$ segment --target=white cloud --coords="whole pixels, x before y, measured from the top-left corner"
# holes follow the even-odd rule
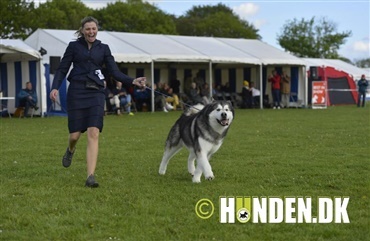
[[[108,2],[109,3],[113,3],[117,1],[115,0],[82,0],[83,3],[88,7],[94,9],[100,9],[106,7],[107,7]]]
[[[232,7],[233,10],[235,14],[239,16],[241,19],[246,20],[254,25],[255,28],[259,29],[268,22],[264,19],[256,19],[254,18],[257,14],[259,11],[260,7],[257,5],[253,3],[243,3],[238,6]]]
[[[240,5],[232,8],[234,12],[238,15],[239,15],[239,17],[243,19],[247,19],[255,15],[258,11],[259,10],[259,6],[253,3],[244,3]]]
[[[267,24],[267,20],[263,19],[259,19],[254,21],[253,20],[253,24],[255,28],[260,29],[263,25]]]
[[[363,52],[369,52],[370,48],[370,41],[368,40],[365,40],[361,41],[357,41],[353,43],[352,47],[354,51]]]

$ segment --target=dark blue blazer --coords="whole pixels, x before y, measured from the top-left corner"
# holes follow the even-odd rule
[[[88,79],[87,75],[94,74],[94,71],[98,69],[102,70],[104,66],[110,75],[127,86],[131,85],[134,78],[127,76],[120,71],[111,53],[109,46],[106,44],[100,43],[102,42],[96,39],[89,51],[88,45],[84,38],[80,37],[76,41],[70,42],[66,50],[59,66],[54,77],[52,89],[59,89],[69,70],[72,63],[73,63],[73,68],[68,76],[68,81],[72,82],[77,81],[84,81]]]

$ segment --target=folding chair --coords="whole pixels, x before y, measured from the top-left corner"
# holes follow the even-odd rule
[[[289,102],[290,100],[289,107],[293,107],[298,108],[299,106],[299,102],[298,97],[296,92],[291,92],[290,95]]]
[[[11,118],[11,115],[7,107],[7,102],[3,100],[1,101],[0,112],[0,117],[3,117],[3,114],[6,113],[8,114],[9,118]]]

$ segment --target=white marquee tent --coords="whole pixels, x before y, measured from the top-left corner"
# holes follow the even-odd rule
[[[15,97],[11,100],[7,100],[6,107],[9,112],[13,113],[17,107],[18,101],[16,97],[19,91],[24,88],[26,82],[31,82],[37,93],[38,99],[38,104],[40,108],[36,114],[42,115],[46,110],[47,106],[46,101],[46,94],[45,83],[44,68],[41,61],[42,57],[39,52],[23,42],[22,40],[12,39],[0,39],[0,88],[4,97]]]
[[[245,66],[251,66],[257,71],[253,71],[253,79],[262,87],[262,82],[266,83],[266,76],[263,75],[263,67],[267,73],[277,66],[284,68],[296,67],[298,69],[297,82],[299,78],[299,85],[298,94],[300,99],[306,99],[305,92],[306,73],[305,68],[305,64],[302,60],[258,40],[234,39],[206,37],[191,37],[170,35],[115,32],[100,31],[98,34],[98,39],[105,43],[109,44],[112,54],[115,58],[116,62],[131,63],[145,63],[150,64],[149,73],[145,73],[153,83],[154,79],[154,65],[158,66],[162,63],[182,63],[205,64],[209,66],[207,72],[207,79],[210,84],[213,79],[212,72],[214,64],[228,64],[230,68],[234,65]],[[36,49],[44,48],[48,53],[42,57],[45,65],[50,65],[50,57],[58,56],[62,57],[69,42],[76,39],[75,31],[71,30],[62,30],[38,29],[25,40],[26,43]],[[47,82],[52,79],[52,75]],[[242,79],[237,84],[242,83]]]

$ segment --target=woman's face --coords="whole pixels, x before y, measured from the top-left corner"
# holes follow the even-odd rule
[[[98,30],[98,28],[95,22],[91,21],[93,22],[89,22],[85,23],[85,24],[82,30],[85,40],[89,43],[93,43],[96,39],[97,34]]]

